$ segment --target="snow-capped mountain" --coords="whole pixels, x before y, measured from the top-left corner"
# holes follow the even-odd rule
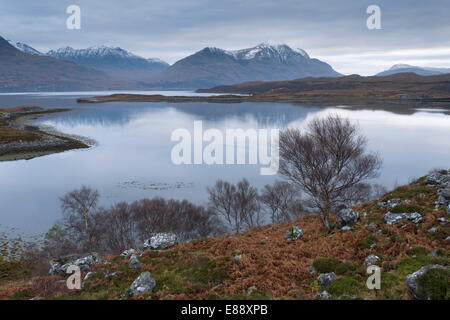
[[[0,92],[35,91],[69,91],[122,89],[133,88],[133,84],[112,77],[98,70],[79,65],[74,63],[57,59],[43,55],[27,45],[15,43],[11,41],[7,41],[0,36]]]
[[[378,76],[386,76],[399,73],[406,73],[408,72],[415,73],[419,75],[428,76],[432,75],[445,74],[450,73],[450,68],[442,68],[424,67],[416,66],[405,64],[397,64],[395,65],[394,65],[389,69],[379,73],[375,75]]]
[[[40,56],[44,56],[45,54],[24,43],[20,42],[15,42],[11,40],[7,40],[9,44],[10,44],[17,49],[23,52],[28,54]]]
[[[156,86],[200,88],[250,81],[266,81],[287,80],[305,77],[334,77],[341,76],[330,65],[317,59],[312,59],[303,49],[293,49],[285,44],[262,43],[254,47],[237,50],[226,50],[214,47],[207,47],[177,62],[165,71],[160,74]]]
[[[282,62],[287,61],[290,57],[299,55],[309,60],[309,55],[305,51],[301,49],[293,49],[285,44],[278,44],[262,43],[252,48],[224,51],[239,60],[264,59],[276,59]]]
[[[156,74],[170,67],[167,63],[159,59],[146,59],[130,52],[119,47],[103,46],[93,46],[85,49],[75,49],[71,47],[65,47],[55,50],[48,51],[47,55],[58,59],[70,61],[82,65],[98,69],[111,75],[134,81],[147,81]]]

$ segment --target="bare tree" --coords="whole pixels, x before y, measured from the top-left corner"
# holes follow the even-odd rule
[[[94,190],[89,187],[84,186],[80,189],[68,193],[64,196],[60,198],[61,206],[64,213],[70,215],[78,215],[83,218],[84,224],[85,232],[87,232],[89,228],[89,220],[91,215],[97,208],[99,197],[98,191]]]
[[[60,198],[61,206],[63,213],[63,218],[60,224],[65,234],[66,239],[70,241],[82,251],[86,251],[97,250],[101,248],[101,239],[103,232],[104,224],[101,217],[98,214],[98,207],[99,195],[98,191],[88,187],[84,186],[78,190],[71,191],[64,196]]]
[[[256,188],[250,186],[247,180],[244,179],[236,185],[220,180],[217,181],[214,187],[208,188],[210,207],[211,210],[224,219],[230,229],[237,233],[240,233],[246,229],[261,225],[262,219],[260,212],[260,208],[258,198],[258,193]]]
[[[381,161],[377,154],[366,152],[367,141],[365,137],[359,133],[358,127],[350,123],[349,119],[343,119],[337,116],[329,116],[323,119],[315,119],[308,124],[306,132],[302,132],[298,129],[288,129],[280,133],[280,173],[310,196],[318,210],[322,221],[326,229],[330,230],[329,216],[336,211],[337,207],[347,201],[348,191],[356,185],[376,176],[381,165]]]
[[[291,184],[284,181],[277,181],[273,184],[264,186],[260,198],[260,200],[268,210],[272,224],[291,220],[294,217],[298,216],[300,213],[297,214],[299,208],[301,209],[298,190]]]

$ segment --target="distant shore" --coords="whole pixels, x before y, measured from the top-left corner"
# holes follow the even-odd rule
[[[76,149],[88,148],[91,147],[80,138],[53,131],[51,129],[38,126],[29,125],[29,122],[43,116],[50,114],[70,111],[70,109],[45,109],[33,106],[24,106],[20,107],[7,109],[0,109],[0,161],[27,160],[38,157],[55,153]]]
[[[376,96],[346,96],[341,94],[331,94],[325,95],[305,93],[306,94],[299,93],[297,94],[266,94],[236,95],[230,94],[210,96],[173,96],[153,95],[131,94],[114,94],[105,96],[83,97],[77,99],[77,103],[95,103],[118,102],[165,102],[174,103],[197,102],[220,103],[266,102],[289,103],[307,103],[322,104],[327,103],[358,104],[377,103],[381,102],[392,103],[403,103],[412,102],[417,103],[440,102],[450,102],[450,97],[440,98],[420,97],[403,95],[386,97]]]

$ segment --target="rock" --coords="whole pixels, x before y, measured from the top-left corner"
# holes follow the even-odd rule
[[[239,255],[236,255],[232,258],[236,261],[239,261],[246,255],[242,254],[237,254]]]
[[[88,272],[85,276],[83,280],[85,282],[92,278],[95,274],[95,272]]]
[[[337,223],[342,227],[348,225],[350,225],[356,223],[359,217],[359,214],[355,211],[350,208],[344,208],[340,210],[336,213],[337,219]]]
[[[344,226],[340,229],[343,231],[348,231],[352,230],[352,227],[348,225]]]
[[[152,249],[156,250],[167,249],[177,244],[178,240],[177,236],[173,233],[158,233],[150,238],[144,242],[144,249]]]
[[[409,290],[409,291],[414,299],[423,300],[428,298],[425,293],[421,292],[421,288],[419,287],[418,280],[424,275],[427,270],[432,269],[450,269],[450,268],[444,266],[438,265],[427,265],[415,272],[406,276],[406,283]]]
[[[371,254],[365,258],[364,263],[365,266],[376,265],[380,260],[380,258],[378,256]]]
[[[113,273],[109,273],[105,274],[105,278],[109,280],[111,280],[118,277],[120,275],[116,272],[111,272]]]
[[[384,219],[386,223],[386,224],[391,225],[396,224],[400,222],[408,220],[407,219],[407,215],[404,213],[393,213],[389,212],[385,214]]]
[[[151,293],[155,287],[156,286],[156,282],[151,276],[150,272],[147,271],[142,273],[138,276],[127,290],[124,295],[127,296],[133,296],[138,294]]]
[[[428,233],[433,233],[437,231],[437,227],[433,227],[429,229],[428,228]]]
[[[297,240],[302,238],[304,234],[304,232],[301,228],[297,226],[293,226],[292,228],[286,231],[285,236],[285,240],[289,242]]]
[[[430,256],[434,257],[438,256],[442,256],[446,255],[446,250],[443,248],[437,248],[432,251],[432,252],[427,255]]]
[[[134,249],[132,248],[127,250],[126,250],[121,253],[120,256],[124,257],[124,258],[128,259],[133,255],[137,253],[138,252]]]
[[[319,293],[316,296],[317,298],[322,299],[330,299],[332,297],[331,294],[330,295],[327,291],[323,291]]]
[[[447,221],[448,220],[444,217],[441,217],[436,220],[440,223],[446,223]]]
[[[423,220],[423,219],[420,213],[414,212],[415,213],[410,213],[407,218],[409,220],[416,224],[422,222]]]
[[[446,209],[448,215],[449,213],[450,215],[450,203],[449,203]]]
[[[410,221],[414,223],[419,223],[423,220],[422,216],[418,213],[417,212],[411,213],[393,213],[389,212],[385,214],[384,219],[386,223],[386,224],[391,225],[396,224],[400,222],[406,221]]]
[[[90,271],[90,267],[95,264],[99,264],[102,263],[97,253],[92,253],[83,257],[70,260],[75,256],[68,256],[55,260],[50,261],[50,266],[49,275],[66,275],[66,271],[69,266],[74,265],[78,266],[82,272],[86,272]]]
[[[139,269],[141,268],[141,264],[136,255],[133,254],[129,260],[129,267],[133,269]]]
[[[441,172],[435,171],[425,177],[425,183],[429,185],[443,185],[450,181],[450,174],[448,173],[446,174]]]
[[[365,225],[365,226],[367,230],[371,231],[377,229],[378,226],[376,225],[378,224],[372,223],[368,224]]]
[[[320,274],[317,279],[320,287],[322,289],[326,288],[330,286],[332,281],[336,276],[334,272],[332,272],[328,273]]]
[[[310,274],[314,275],[316,272],[315,268],[313,266],[309,266],[306,268],[307,270]]]
[[[393,199],[388,200],[384,202],[379,202],[377,203],[377,207],[382,208],[392,209],[393,208],[400,204],[401,204],[401,199],[397,198],[393,198]]]
[[[247,295],[252,295],[257,289],[257,287],[256,286],[253,286],[249,287],[247,291]]]

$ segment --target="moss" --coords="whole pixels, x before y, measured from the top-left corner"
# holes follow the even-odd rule
[[[370,249],[376,247],[376,245],[378,241],[376,237],[372,235],[370,235],[365,239],[361,240],[357,245],[357,248],[360,249]]]
[[[337,275],[341,275],[360,274],[364,274],[365,272],[363,267],[355,264],[347,263],[341,263],[336,267],[335,272]]]
[[[412,205],[398,205],[396,206],[389,211],[392,213],[415,213],[413,212],[423,213],[424,210],[423,207]]]
[[[424,256],[428,254],[428,250],[425,248],[418,246],[414,246],[408,251],[409,255],[416,256]]]
[[[435,268],[433,269],[428,269],[418,280],[418,288],[419,294],[423,296],[427,300],[450,300],[450,270],[440,269]]]
[[[318,258],[320,259],[316,259],[313,263],[313,266],[318,272],[323,273],[336,272],[337,267],[342,263],[340,260],[333,258]]]
[[[346,278],[337,279],[333,281],[327,291],[333,295],[336,296],[348,295],[352,295],[356,294],[361,287],[361,282],[355,279],[350,277],[346,277]]]
[[[433,264],[437,264],[446,266],[450,265],[450,259],[446,257],[442,257],[420,256],[415,257],[402,259],[397,265],[396,268],[397,273],[403,276],[410,274],[418,270],[422,267],[426,265]]]

